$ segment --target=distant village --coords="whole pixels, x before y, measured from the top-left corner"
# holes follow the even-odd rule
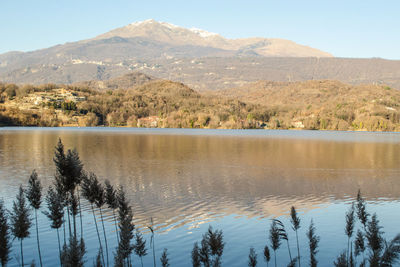
[[[45,107],[54,104],[60,104],[66,102],[73,102],[75,103],[85,101],[87,97],[79,96],[75,93],[67,90],[63,88],[59,88],[57,89],[53,89],[49,91],[38,92],[30,93],[16,101],[7,101],[7,106],[14,106],[26,110],[33,109],[37,109],[37,106]]]

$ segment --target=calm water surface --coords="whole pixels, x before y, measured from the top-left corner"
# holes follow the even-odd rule
[[[163,248],[168,248],[171,266],[190,266],[190,253],[194,242],[199,241],[209,225],[223,230],[226,244],[223,257],[223,266],[247,266],[247,257],[250,246],[255,248],[262,264],[262,250],[266,243],[271,218],[279,218],[290,228],[288,216],[291,205],[296,206],[301,215],[302,227],[299,232],[303,262],[307,262],[308,249],[305,233],[312,217],[321,238],[318,259],[321,266],[331,266],[334,259],[348,245],[344,232],[344,214],[360,188],[368,201],[368,210],[377,213],[388,239],[399,233],[400,183],[400,134],[393,133],[233,130],[132,129],[98,128],[0,128],[0,196],[9,208],[21,183],[25,185],[32,170],[36,169],[45,187],[52,183],[55,170],[52,158],[57,139],[61,138],[66,148],[76,148],[87,171],[94,171],[101,180],[108,179],[115,184],[124,186],[133,207],[136,227],[144,232],[148,245],[151,239],[146,229],[153,217],[156,230],[156,258],[160,258]],[[42,250],[45,266],[58,266],[58,253],[55,231],[51,230],[47,218],[41,213],[39,220]],[[98,248],[97,237],[88,204],[84,203],[84,236],[88,250],[86,257],[87,265],[91,267]],[[35,233],[32,227],[31,238],[24,241],[25,261],[29,262],[34,258],[37,264]],[[110,211],[108,212],[106,225],[112,249],[117,245]],[[286,244],[278,252],[278,262],[285,266],[288,260]],[[15,240],[10,266],[17,266],[19,254],[18,244]],[[152,257],[149,248],[149,255],[144,258],[145,266],[152,266]],[[293,232],[289,230],[291,241],[292,254],[296,254]],[[134,257],[134,262],[138,263],[138,258]]]

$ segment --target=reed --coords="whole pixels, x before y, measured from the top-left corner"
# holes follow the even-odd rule
[[[167,248],[164,248],[163,252],[160,259],[161,263],[161,266],[164,267],[168,267],[170,266],[168,256],[168,252]]]
[[[384,240],[382,236],[383,232],[381,231],[382,227],[379,225],[379,221],[376,214],[371,215],[371,220],[367,223],[366,236],[368,247],[370,251],[369,262],[371,267],[379,266],[380,258],[380,254],[383,248],[384,242]]]
[[[8,219],[7,212],[5,208],[4,203],[1,199],[0,202],[0,262],[2,267],[5,267],[10,259],[10,254],[12,245],[11,243],[10,228],[8,223]]]
[[[200,261],[205,267],[209,267],[211,266],[210,259],[210,249],[207,237],[205,234],[201,242],[201,246],[199,249],[199,255]]]
[[[346,255],[346,251],[344,250],[336,259],[333,264],[334,264],[335,267],[348,267],[347,257]]]
[[[67,204],[69,204],[73,201],[76,201],[77,208],[72,212],[73,217],[74,231],[73,235],[74,235],[76,240],[76,216],[79,210],[81,225],[81,232],[83,231],[82,220],[82,214],[80,204],[79,189],[78,192],[78,197],[75,197],[75,191],[81,183],[83,176],[83,165],[79,157],[78,153],[75,149],[71,150],[69,148],[65,154],[64,147],[60,138],[55,148],[53,161],[56,167],[55,183],[57,188],[63,192],[67,200]],[[67,205],[68,222],[70,237],[72,234],[71,227],[71,223],[69,217],[70,209],[69,205]]]
[[[288,264],[287,267],[295,267],[297,262],[297,257],[293,258]]]
[[[155,250],[155,234],[154,229],[153,218],[150,219],[151,224],[152,225],[148,226],[148,230],[149,229],[151,233],[151,239],[150,243],[152,248],[153,256],[153,266],[156,267],[156,263]]]
[[[365,261],[364,254],[365,248],[364,237],[363,233],[359,230],[358,229],[356,236],[356,237],[354,241],[354,249],[355,255],[356,257],[359,256],[362,252],[363,256],[363,260],[362,262],[364,265]]]
[[[281,240],[285,240],[287,244],[288,252],[290,261],[292,262],[293,260],[291,254],[289,243],[289,239],[283,223],[279,220],[277,219],[273,219],[276,220],[277,226],[278,224],[278,229],[280,237]]]
[[[58,246],[59,252],[60,261],[60,265],[62,265],[61,245],[60,240],[59,233],[59,229],[63,225],[64,221],[64,210],[63,197],[56,191],[51,187],[50,187],[46,196],[45,200],[47,205],[48,210],[43,213],[50,219],[51,223],[50,227],[53,229],[56,229],[57,233]]]
[[[81,186],[82,188],[82,194],[85,199],[90,203],[96,230],[98,238],[100,250],[101,252],[103,265],[105,263],[104,259],[104,255],[102,245],[96,217],[94,209],[94,205],[96,201],[96,196],[95,191],[98,189],[94,189],[94,185],[97,178],[95,174],[93,173],[89,173],[89,176],[85,174],[83,177]]]
[[[32,224],[30,216],[30,212],[28,207],[26,203],[24,192],[22,185],[19,186],[19,192],[16,197],[16,200],[14,201],[10,218],[11,222],[11,229],[14,236],[19,239],[20,243],[21,262],[21,266],[24,266],[23,245],[23,239],[27,238],[30,234],[29,230]]]
[[[108,180],[105,180],[105,201],[108,206],[108,208],[112,210],[115,228],[116,235],[117,239],[117,244],[119,241],[119,237],[117,225],[118,225],[117,220],[115,213],[115,211],[118,207],[118,203],[116,195],[116,191],[113,186],[112,186]]]
[[[254,248],[252,247],[251,247],[249,252],[248,259],[248,266],[251,267],[256,267],[257,265],[257,255]]]
[[[99,209],[101,220],[103,231],[104,239],[106,250],[107,267],[109,267],[109,257],[108,248],[107,235],[105,229],[104,220],[102,210],[102,208],[105,203],[105,191],[102,185],[98,180],[96,175],[93,174],[92,177],[93,177],[91,186],[91,190],[94,197],[96,207]]]
[[[264,253],[264,260],[266,261],[267,265],[267,267],[269,266],[270,257],[270,253],[268,245],[267,244],[264,248],[263,255]]]
[[[117,251],[115,255],[115,259],[118,266],[123,266],[124,261],[128,262],[129,267],[129,259],[134,247],[131,242],[134,236],[133,232],[135,228],[133,222],[132,224],[133,216],[132,211],[128,201],[126,198],[125,193],[122,186],[117,190],[118,210],[118,214],[120,238],[118,245]]]
[[[275,267],[277,267],[277,261],[276,252],[279,248],[281,244],[279,226],[278,228],[277,222],[276,220],[272,220],[272,221],[269,232],[269,237],[271,245],[272,250],[273,248],[274,254]]]
[[[210,225],[208,231],[203,235],[200,248],[197,243],[197,241],[194,245],[192,252],[192,262],[193,266],[201,266],[202,263],[206,267],[211,267],[209,266],[217,267],[221,266],[222,262],[222,256],[224,249],[225,244],[223,240],[223,234],[221,230],[217,230],[213,231],[212,227]]]
[[[299,243],[298,236],[298,230],[300,229],[300,225],[301,221],[297,214],[297,212],[294,206],[291,207],[291,212],[290,214],[291,218],[292,228],[295,232],[296,234],[297,250],[298,254],[297,259],[298,257],[298,263],[299,267],[301,266],[301,260]]]
[[[346,234],[348,238],[347,247],[347,259],[349,266],[350,264],[350,241],[352,237],[354,230],[355,219],[354,212],[354,202],[345,216],[346,218],[345,234]]]
[[[84,267],[85,262],[84,257],[86,250],[84,241],[82,238],[79,240],[74,236],[72,236],[69,241],[69,242],[68,246],[64,247],[64,248],[62,252],[62,258],[63,266],[66,267]]]
[[[316,235],[315,231],[316,229],[314,225],[313,221],[312,219],[309,228],[307,232],[307,237],[309,241],[310,257],[310,266],[312,267],[316,267],[318,263],[318,262],[316,259],[316,255],[318,251],[317,248],[318,248],[318,244],[320,240],[320,237]]]
[[[389,243],[385,241],[385,249],[381,257],[381,258],[380,262],[381,266],[393,266],[396,262],[399,257],[400,251],[400,234],[397,234]]]
[[[357,197],[356,205],[357,211],[357,216],[364,228],[365,233],[366,231],[366,230],[369,214],[366,209],[366,203],[361,194],[361,192],[362,191],[358,190]]]
[[[201,265],[201,261],[199,251],[200,249],[197,242],[195,242],[191,253],[192,266],[195,267],[200,267]]]
[[[79,196],[75,198],[75,192],[76,188],[80,185],[83,177],[83,165],[79,157],[78,153],[75,149],[71,150],[69,149],[65,154],[64,147],[60,138],[55,148],[54,156],[53,160],[55,164],[56,168],[55,183],[57,188],[62,191],[65,195],[67,200],[67,204],[70,204],[72,200],[77,202],[77,208],[72,212],[73,218],[74,230],[73,234],[76,240],[76,216],[79,210],[81,222],[81,231],[83,231],[81,210],[80,205],[80,200]],[[70,217],[69,219],[70,209],[69,205],[67,205],[68,224],[70,236],[72,235]],[[79,189],[77,194],[79,195]]]
[[[101,251],[99,250],[96,256],[96,258],[93,264],[94,267],[104,267],[101,260]]]
[[[210,249],[210,254],[212,258],[212,266],[217,267],[221,265],[221,259],[223,252],[225,244],[223,240],[223,235],[222,230],[217,230],[213,231],[212,227],[210,225],[207,232],[207,238]]]
[[[142,234],[138,231],[136,231],[135,238],[136,243],[134,247],[134,251],[136,255],[140,257],[142,267],[143,267],[143,257],[147,255],[146,242],[143,238]]]
[[[39,258],[40,266],[43,267],[41,252],[40,247],[40,243],[38,225],[38,221],[37,210],[39,210],[42,202],[42,187],[37,174],[35,170],[33,170],[30,176],[28,183],[28,187],[26,191],[26,197],[28,200],[32,208],[34,209],[35,213],[35,223],[36,229],[37,245]]]

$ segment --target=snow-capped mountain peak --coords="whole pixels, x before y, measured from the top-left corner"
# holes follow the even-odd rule
[[[196,28],[190,28],[189,30],[193,32],[194,33],[195,33],[201,37],[205,37],[203,38],[215,36],[219,35],[217,33],[209,32],[208,31]]]

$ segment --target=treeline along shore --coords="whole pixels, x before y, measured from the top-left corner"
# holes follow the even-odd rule
[[[71,85],[46,84],[42,85],[23,85],[0,83],[0,126],[43,126],[47,127],[68,126],[152,127],[157,128],[201,128],[224,129],[302,129],[325,130],[390,131],[400,131],[400,91],[384,85],[350,85],[335,81],[279,82],[262,81],[227,90],[198,92],[181,83],[151,78],[142,74],[132,73],[109,81],[94,81],[78,83]]]
[[[133,211],[122,185],[111,185],[108,180],[100,181],[94,172],[86,172],[76,150],[65,149],[60,139],[55,148],[54,159],[56,171],[52,185],[44,190],[37,172],[33,170],[26,185],[20,185],[18,193],[11,207],[7,209],[0,197],[0,261],[2,266],[6,266],[11,260],[15,260],[21,266],[25,266],[27,262],[32,266],[44,266],[40,241],[41,233],[38,226],[38,216],[46,216],[57,240],[58,262],[52,262],[50,266],[60,266],[75,267],[91,265],[98,267],[112,266],[125,267],[143,265],[143,257],[151,257],[154,266],[168,267],[173,259],[169,258],[168,247],[159,255],[155,255],[156,233],[153,223],[148,226],[151,236],[150,244],[147,243],[142,234],[133,224]],[[340,267],[354,267],[359,266],[382,267],[395,266],[400,256],[400,234],[389,240],[384,239],[383,230],[376,214],[370,214],[367,209],[367,204],[359,191],[356,200],[350,204],[345,216],[345,227],[342,234],[347,241],[347,246],[338,256],[332,255],[332,265]],[[267,265],[276,266],[318,266],[318,249],[321,236],[313,220],[305,226],[295,207],[292,207],[290,213],[290,225],[286,225],[277,219],[272,219],[270,225],[264,226],[267,233],[265,245],[262,249],[263,255],[258,256],[254,247],[247,247],[241,244],[243,250],[249,251],[247,262],[250,267]],[[193,244],[193,249],[188,256],[193,267],[215,267],[224,266],[223,256],[225,245],[223,229],[215,230],[210,226],[201,239]],[[85,228],[82,222],[82,216],[89,216],[90,212],[82,214],[81,206],[83,202],[90,205],[98,240],[97,256],[88,256],[85,241]],[[38,263],[24,257],[23,240],[33,236],[37,241]],[[105,211],[112,213],[116,231],[106,231],[103,215]],[[307,244],[299,244],[298,229],[306,227]],[[288,258],[278,258],[276,252],[280,249],[287,250]],[[300,254],[300,246],[307,246],[309,254],[305,255]],[[117,247],[109,247],[111,237],[117,240]],[[289,231],[294,231],[296,240],[289,239]],[[295,243],[298,251],[291,251],[290,243]],[[14,238],[18,240],[19,246],[12,246]]]

